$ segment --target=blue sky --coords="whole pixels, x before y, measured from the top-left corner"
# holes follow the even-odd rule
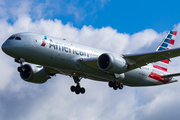
[[[173,24],[178,24],[179,20],[179,14],[180,8],[177,0],[170,2],[166,0],[162,1],[162,0],[157,1],[155,0],[148,0],[146,1],[142,0],[138,0],[134,1],[134,0],[123,1],[119,0],[120,1],[110,0],[99,0],[83,1],[79,0],[75,1],[71,0],[56,0],[52,1],[48,0],[45,1],[39,0],[35,1],[28,1],[32,5],[30,10],[26,11],[32,16],[33,20],[42,19],[59,19],[65,24],[69,22],[76,28],[81,28],[85,25],[91,25],[96,28],[100,28],[108,26],[118,30],[119,32],[123,32],[132,34],[139,31],[149,28],[156,30],[157,32],[161,32],[165,30],[169,30],[173,29]],[[9,7],[20,6],[22,2],[6,2],[5,6]],[[13,22],[15,20],[14,16],[9,17],[9,21]],[[12,12],[9,12],[10,10],[6,13],[12,15]]]
[[[89,1],[75,0],[43,0],[0,0],[0,45],[11,35],[20,32],[34,32],[61,38],[65,38],[70,41],[77,42],[82,44],[120,54],[155,51],[161,41],[168,31],[173,29],[180,31],[180,19],[179,15],[180,11],[179,5],[180,1],[154,0],[123,0],[93,0]],[[70,86],[75,84],[70,76],[58,75],[47,81],[45,84],[39,85],[26,82],[21,79],[17,70],[18,64],[14,62],[14,59],[6,55],[0,50],[0,56],[1,60],[0,65],[0,120],[22,120],[26,119],[31,120],[35,120],[39,119],[46,120],[57,120],[61,119],[76,120],[111,120],[145,120],[160,119],[167,120],[171,119],[175,120],[179,120],[180,96],[180,82],[160,86],[146,87],[131,87],[125,86],[122,91],[115,91],[109,88],[106,82],[100,82],[84,79],[81,80],[81,85],[86,88],[86,94],[82,95],[76,95],[70,91]],[[173,58],[167,71],[170,73],[175,73],[180,72],[179,58]],[[175,47],[180,47],[180,34],[177,34],[175,45]]]
[[[66,22],[71,22],[74,26],[80,28],[84,25],[91,25],[96,28],[100,28],[108,26],[110,26],[115,29],[116,29],[120,32],[124,32],[132,34],[139,31],[149,28],[155,29],[157,32],[161,32],[165,30],[171,30],[173,27],[173,25],[178,23],[179,21],[179,12],[180,10],[179,5],[179,1],[176,0],[172,2],[170,2],[167,0],[162,1],[152,0],[146,0],[148,1],[140,0],[121,0],[117,1],[113,0],[105,0],[101,2],[97,0],[92,0],[90,1],[80,1],[72,2],[72,6],[79,10],[76,11],[78,15],[76,15],[75,11],[68,12],[66,12],[66,9],[61,2],[62,1],[58,2],[59,6],[62,11],[59,12],[55,9],[53,9],[53,6],[47,6],[48,10],[52,10],[54,14],[44,17],[47,19],[55,19],[53,18],[61,19],[64,24],[68,23]],[[65,9],[64,11],[61,9]]]

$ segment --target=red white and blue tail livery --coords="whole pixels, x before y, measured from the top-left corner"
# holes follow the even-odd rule
[[[176,38],[177,31],[170,31],[166,36],[162,42],[159,46],[156,51],[160,51],[165,50],[172,49],[174,45],[175,41],[175,36]],[[162,60],[157,62],[153,64],[153,67],[162,71],[163,72],[167,72],[168,67],[170,60],[166,59],[164,60]]]

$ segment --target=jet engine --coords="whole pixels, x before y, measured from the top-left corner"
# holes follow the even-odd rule
[[[99,69],[100,69],[104,71],[111,73],[115,73],[120,74],[124,72],[125,72],[128,67],[128,66],[125,60],[120,56],[116,54],[107,53],[103,53],[105,54],[100,55],[97,62]]]
[[[48,73],[44,68],[45,67],[39,66],[34,66],[27,64],[26,65],[22,65],[24,66],[18,68],[18,70],[20,73],[21,78],[26,81],[28,82],[37,83],[45,83],[50,77]]]

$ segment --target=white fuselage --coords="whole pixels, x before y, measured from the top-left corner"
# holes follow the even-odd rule
[[[106,51],[97,49],[79,44],[62,39],[58,39],[53,37],[32,33],[21,33],[13,35],[21,37],[21,40],[8,40],[3,44],[4,48],[3,48],[5,52],[9,55],[15,58],[21,58],[25,59],[26,62],[28,62],[44,66],[53,69],[57,71],[61,74],[70,75],[70,76],[74,73],[84,78],[88,78],[94,80],[100,81],[104,81],[106,82],[114,80],[114,75],[111,74],[103,71],[97,68],[87,66],[87,65],[80,61],[80,59],[85,58],[98,58],[101,54],[106,53],[111,53]],[[167,74],[155,68],[154,69],[152,64],[148,64],[147,66],[144,66],[118,75],[120,76],[118,80],[124,84],[130,86],[147,86],[158,85],[166,83],[171,83],[172,78],[163,82],[163,79],[157,77],[160,75]]]

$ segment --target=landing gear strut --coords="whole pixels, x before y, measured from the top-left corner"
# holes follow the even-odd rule
[[[123,89],[123,84],[118,82],[117,80],[113,81],[109,81],[109,84],[108,82],[109,87],[113,87],[114,90],[117,90],[119,87],[119,89]]]
[[[80,83],[80,81],[82,78],[75,76],[73,76],[73,78],[75,82],[77,85],[75,86],[71,86],[71,88],[70,88],[72,92],[75,92],[77,94],[81,94],[79,93],[84,94],[85,92],[85,88],[81,87],[79,81]]]

